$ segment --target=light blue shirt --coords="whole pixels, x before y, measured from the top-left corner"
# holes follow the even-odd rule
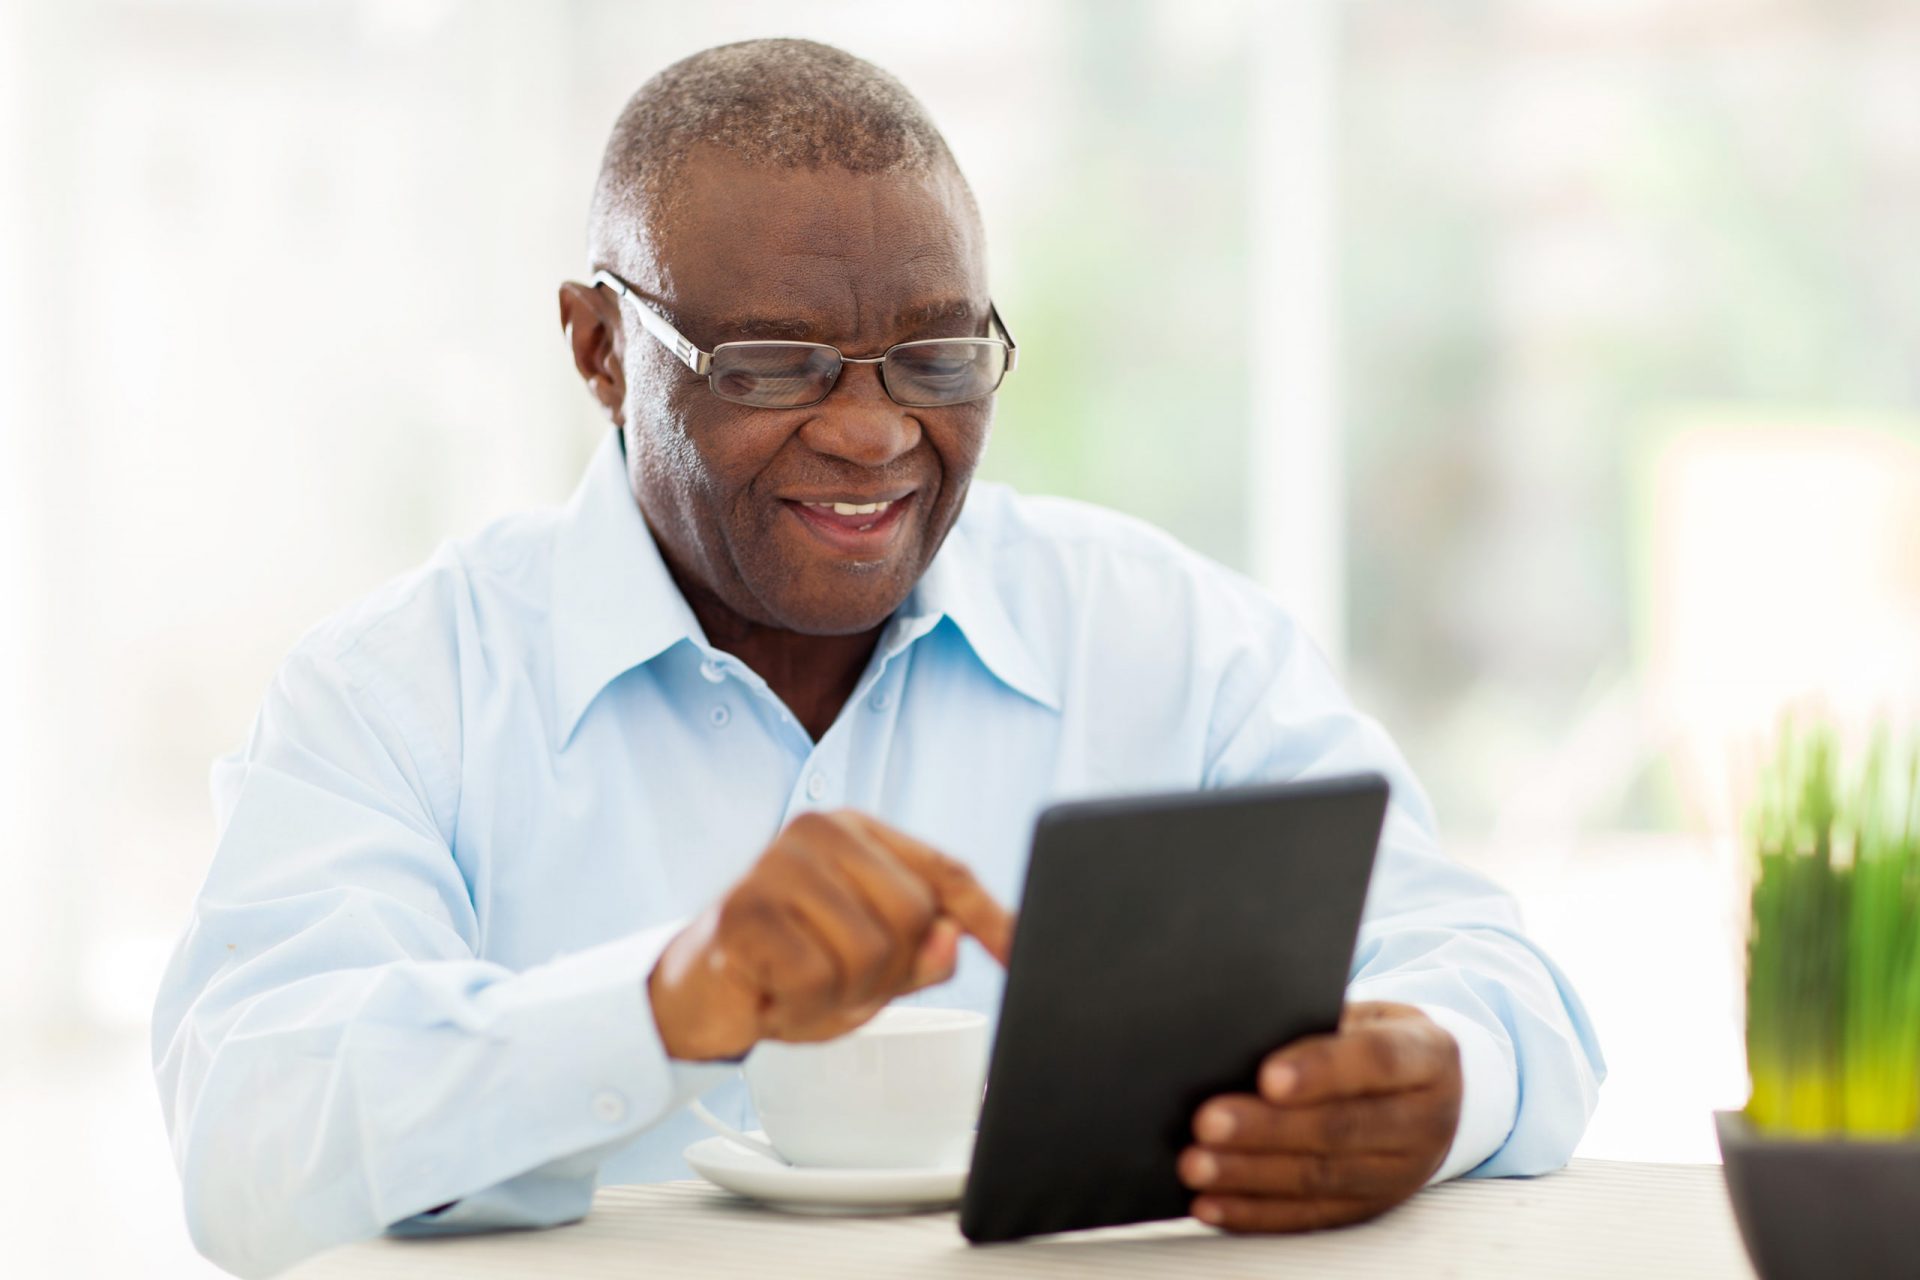
[[[219,847],[155,1007],[153,1055],[194,1241],[213,1260],[244,1275],[266,1274],[330,1245],[376,1234],[553,1224],[585,1214],[595,1185],[690,1176],[680,1153],[701,1134],[683,1104],[702,1089],[720,1114],[751,1124],[736,1072],[666,1059],[643,986],[665,940],[743,874],[789,817],[815,807],[867,810],[962,859],[1003,902],[1017,903],[1035,814],[1061,798],[1378,770],[1394,790],[1348,994],[1419,1004],[1459,1040],[1465,1076],[1464,1116],[1441,1176],[1539,1173],[1565,1163],[1590,1115],[1604,1068],[1588,1021],[1563,977],[1522,935],[1511,899],[1439,854],[1429,805],[1386,733],[1352,707],[1310,642],[1264,592],[1134,519],[980,483],[929,570],[888,626],[851,699],[817,743],[748,667],[710,644],[669,575],[636,505],[611,434],[567,507],[502,520],[303,638],[273,681],[245,748],[214,767]],[[912,999],[996,1012],[1002,972],[970,942],[954,979]]]

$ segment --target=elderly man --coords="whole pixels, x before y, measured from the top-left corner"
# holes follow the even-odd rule
[[[614,427],[568,506],[498,523],[303,639],[273,682],[245,750],[216,767],[220,847],[155,1011],[155,1060],[195,1241],[223,1266],[263,1275],[325,1246],[385,1231],[424,1233],[561,1223],[586,1213],[595,1183],[683,1177],[690,1097],[747,1120],[732,1061],[761,1040],[833,1037],[897,998],[994,1011],[1032,817],[1056,797],[1380,770],[1394,793],[1340,1031],[1274,1050],[1253,1092],[1205,1102],[1179,1169],[1200,1219],[1234,1231],[1293,1230],[1365,1219],[1440,1177],[1537,1173],[1565,1162],[1594,1104],[1601,1061],[1581,1008],[1496,889],[1440,857],[1428,806],[1386,735],[1349,705],[1311,645],[1267,595],[1134,520],[971,482],[1015,345],[988,291],[981,223],[964,177],[919,104],[884,72],[836,50],[797,40],[708,49],[658,74],[624,108],[605,154],[591,215],[592,280],[560,287],[560,316],[579,375]]]

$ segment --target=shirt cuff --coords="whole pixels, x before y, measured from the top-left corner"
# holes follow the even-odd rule
[[[499,982],[478,994],[474,1011],[482,1020],[470,1042],[495,1079],[481,1082],[503,1099],[503,1104],[473,1117],[463,1149],[422,1148],[387,1184],[407,1191],[406,1202],[393,1201],[380,1210],[392,1222],[440,1207],[442,1218],[462,1215],[449,1205],[521,1174],[589,1152],[605,1153],[657,1122],[675,1106],[678,1083],[659,1037],[645,985],[657,958],[679,927],[670,923],[561,956]]]
[[[1461,1109],[1454,1140],[1442,1165],[1429,1180],[1429,1185],[1458,1177],[1485,1162],[1504,1146],[1517,1118],[1518,1078],[1512,1055],[1506,1045],[1480,1022],[1449,1006],[1421,1003],[1415,1006],[1451,1035],[1458,1046],[1462,1079]]]

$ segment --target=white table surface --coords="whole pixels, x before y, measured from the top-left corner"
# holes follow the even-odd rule
[[[977,1248],[961,1239],[952,1212],[889,1217],[842,1218],[793,1215],[755,1207],[701,1181],[602,1189],[587,1220],[554,1230],[432,1240],[376,1240],[336,1249],[288,1273],[299,1280],[459,1277],[832,1277],[836,1280],[885,1277],[1130,1276],[1204,1275],[1210,1278],[1300,1276],[1353,1277],[1687,1277],[1750,1277],[1717,1166],[1578,1161],[1565,1171],[1538,1179],[1455,1182],[1431,1189],[1379,1220],[1348,1229],[1289,1237],[1226,1237],[1186,1219]]]

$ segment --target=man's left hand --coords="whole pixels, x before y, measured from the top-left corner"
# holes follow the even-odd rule
[[[1196,1144],[1182,1153],[1177,1167],[1182,1181],[1198,1194],[1191,1207],[1195,1218],[1233,1232],[1291,1232],[1347,1224],[1377,1216],[1420,1190],[1443,1162],[1454,1137],[1461,1107],[1462,1080],[1458,1048],[1452,1036],[1415,1007],[1370,1001],[1349,1006],[1336,1033],[1303,1038],[1270,1055],[1262,1064],[1255,1094],[1222,1095],[1203,1103],[1194,1116]]]

